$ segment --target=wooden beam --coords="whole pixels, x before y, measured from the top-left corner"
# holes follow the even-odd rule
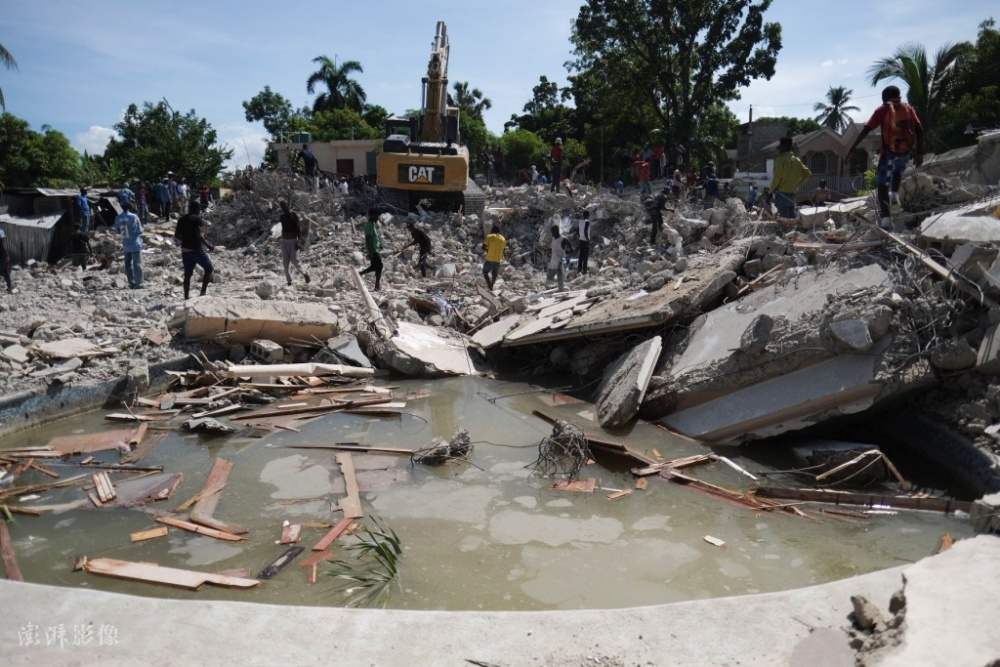
[[[324,551],[342,534],[353,524],[353,519],[345,518],[335,526],[318,542],[311,548],[315,551]]]
[[[13,544],[6,522],[0,518],[0,551],[6,572],[7,579],[13,581],[24,581],[23,576],[20,570]]]
[[[190,514],[191,521],[228,534],[241,535],[250,531],[244,526],[224,521],[213,517],[220,498],[220,494],[226,483],[233,466],[231,462],[221,458],[217,458],[198,498]]]
[[[822,489],[761,487],[752,492],[757,496],[769,498],[791,500],[801,500],[839,505],[869,506],[867,507],[882,506],[894,509],[908,509],[934,511],[948,513],[959,511],[970,513],[972,503],[944,498],[912,496],[889,494],[869,494],[856,492]]]
[[[244,541],[249,538],[229,533],[171,517],[162,515],[155,517],[156,521],[177,528],[227,541]]]
[[[131,534],[130,537],[131,542],[138,542],[165,536],[168,534],[168,529],[165,525],[159,527],[143,531],[136,532]]]
[[[344,514],[344,518],[354,519],[362,517],[363,515],[359,493],[359,488],[355,472],[353,461],[353,455],[349,452],[344,452],[336,455],[335,459],[340,466],[345,479],[346,492],[347,496],[339,501],[339,507]]]
[[[162,584],[190,590],[197,590],[207,583],[227,587],[248,588],[258,586],[260,582],[255,580],[160,566],[155,564],[131,562],[107,558],[88,559],[84,567],[87,572],[116,578]]]

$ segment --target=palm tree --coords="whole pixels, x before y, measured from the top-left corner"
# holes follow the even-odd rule
[[[970,42],[946,43],[935,54],[933,63],[929,63],[925,48],[918,43],[908,42],[897,48],[893,56],[879,60],[866,72],[873,87],[883,80],[900,79],[907,87],[907,102],[916,109],[925,132],[932,133],[934,122],[941,108],[949,101],[949,97],[956,82],[956,66],[974,50]]]
[[[2,45],[0,45],[0,63],[7,69],[17,69],[17,62],[7,49]],[[1,88],[0,91],[0,109],[6,110],[5,101]]]
[[[473,89],[470,91],[468,82],[456,82],[454,87],[455,89],[455,96],[448,94],[448,104],[463,109],[473,118],[482,122],[482,115],[485,110],[492,108],[492,103],[490,99],[484,97],[482,92],[478,89]]]
[[[363,109],[366,99],[366,94],[360,85],[349,76],[354,72],[363,73],[363,69],[360,63],[356,61],[346,61],[338,65],[326,55],[315,57],[312,62],[321,64],[319,70],[310,75],[307,81],[307,93],[313,94],[317,83],[321,83],[326,86],[327,91],[319,94],[313,104],[313,112],[346,108],[360,113]]]
[[[855,111],[860,111],[859,107],[847,105],[854,90],[845,89],[842,85],[837,87],[830,87],[826,95],[828,103],[819,102],[814,105],[814,111],[820,111],[814,120],[838,133],[842,133],[851,125],[852,120],[846,112]]]

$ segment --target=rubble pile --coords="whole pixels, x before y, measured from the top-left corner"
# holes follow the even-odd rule
[[[239,304],[273,303],[263,321],[290,324],[299,309],[318,308],[308,320],[323,327],[280,340],[271,362],[306,362],[329,352],[325,338],[352,333],[374,364],[418,375],[482,371],[484,359],[424,359],[408,345],[428,327],[451,331],[446,345],[480,347],[487,362],[532,358],[535,372],[566,371],[597,380],[630,342],[662,335],[663,349],[645,391],[639,414],[663,419],[690,436],[736,442],[766,435],[759,414],[724,426],[682,408],[718,394],[745,391],[821,364],[839,378],[845,358],[874,360],[852,382],[835,390],[868,405],[909,387],[931,382],[962,405],[946,419],[990,447],[998,437],[992,426],[1000,421],[1000,384],[969,370],[1000,365],[991,345],[1000,317],[1000,268],[995,268],[1000,240],[958,244],[881,233],[864,220],[876,218],[868,197],[804,211],[798,221],[780,221],[731,197],[707,209],[697,201],[666,202],[663,230],[653,244],[648,206],[634,189],[621,196],[587,186],[575,186],[571,194],[534,186],[484,188],[489,205],[481,216],[424,211],[405,215],[372,196],[344,196],[329,188],[312,192],[290,174],[260,172],[205,213],[217,273],[204,307],[182,302],[181,269],[171,220],[147,224],[144,250],[145,290],[127,290],[118,238],[104,228],[92,240],[94,254],[112,259],[89,269],[36,262],[13,271],[18,292],[0,302],[0,393],[9,394],[54,383],[83,384],[114,380],[136,367],[217,347],[236,364],[250,356],[253,338],[237,333],[236,315],[220,317],[217,327],[206,310],[213,299],[224,312]],[[918,172],[904,179],[902,214],[916,227],[959,202],[987,214],[997,205],[996,189]],[[572,259],[566,264],[566,294],[557,294],[545,276],[553,224],[576,246],[576,222],[586,209],[592,224],[591,272],[580,276]],[[313,280],[287,286],[281,265],[277,201],[288,200],[310,230],[300,258]],[[354,270],[366,266],[360,224],[371,206],[382,206],[383,291],[372,296],[358,289]],[[483,238],[497,224],[509,242],[495,291],[490,292],[481,276]],[[432,238],[431,275],[421,278],[406,222],[411,219]],[[75,339],[90,344],[85,352],[68,358],[45,355],[39,345]],[[818,394],[819,413],[835,413],[839,405]],[[635,413],[608,405],[617,424]],[[191,329],[194,316],[208,329]]]

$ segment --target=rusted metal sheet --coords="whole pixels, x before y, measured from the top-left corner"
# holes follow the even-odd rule
[[[53,244],[57,224],[66,214],[65,210],[55,214],[49,215],[25,217],[17,217],[5,214],[0,216],[0,227],[6,235],[6,245],[13,263],[23,263],[31,259],[39,261],[48,261]]]

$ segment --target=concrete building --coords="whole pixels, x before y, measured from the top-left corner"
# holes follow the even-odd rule
[[[317,158],[320,170],[330,176],[351,177],[375,173],[376,150],[381,140],[369,139],[313,141],[307,144]],[[275,151],[279,167],[296,166],[300,161],[299,155],[303,144],[288,142],[270,143],[270,148]]]

